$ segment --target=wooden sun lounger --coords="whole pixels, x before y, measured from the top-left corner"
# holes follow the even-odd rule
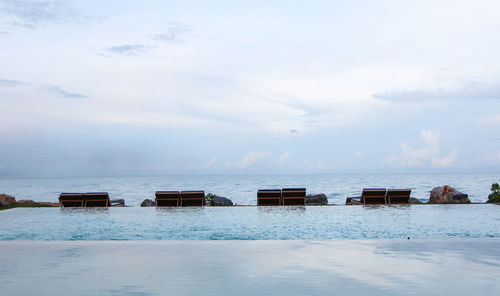
[[[259,189],[257,193],[257,205],[260,206],[278,206],[282,204],[281,197],[283,192],[279,189]]]
[[[110,204],[109,194],[106,192],[90,192],[84,194],[85,200],[85,207],[108,207]]]
[[[158,191],[155,193],[156,199],[155,197],[155,202],[157,207],[161,207],[168,206],[175,207],[179,206],[180,202],[180,195],[179,191]]]
[[[204,191],[181,191],[180,194],[180,205],[181,207],[188,206],[204,206],[205,204],[205,195]]]
[[[61,193],[59,197],[59,202],[61,207],[83,207],[84,205],[84,194],[82,193]]]
[[[410,199],[411,189],[389,189],[388,188],[386,197],[387,203],[392,204],[408,204]]]
[[[285,205],[306,205],[306,188],[283,188],[282,191],[282,204]]]
[[[384,188],[366,188],[362,190],[361,203],[366,204],[386,204],[386,189]]]

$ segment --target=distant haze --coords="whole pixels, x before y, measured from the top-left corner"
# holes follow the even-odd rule
[[[198,174],[392,172],[500,172],[500,1],[77,1],[54,1],[0,0],[0,176],[81,176],[169,174]]]

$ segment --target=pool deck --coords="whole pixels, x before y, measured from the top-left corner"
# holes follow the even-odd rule
[[[444,293],[458,295],[492,295],[500,291],[500,238],[450,238],[446,239],[409,239],[333,240],[311,241],[294,240],[248,241],[0,241],[0,284],[3,295],[331,295],[335,294],[346,295],[440,295]]]

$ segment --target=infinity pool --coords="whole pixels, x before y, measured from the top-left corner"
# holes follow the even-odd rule
[[[18,208],[0,212],[0,240],[179,240],[309,240],[342,239],[403,238],[500,237],[500,206],[484,204],[472,205],[423,205],[401,206],[327,206],[305,207],[215,207],[191,208],[116,208],[102,209]]]

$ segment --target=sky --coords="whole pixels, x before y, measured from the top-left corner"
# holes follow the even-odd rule
[[[500,1],[209,1],[57,1],[0,0],[0,176],[96,176],[119,175],[287,173],[388,173],[500,172],[500,22]]]

